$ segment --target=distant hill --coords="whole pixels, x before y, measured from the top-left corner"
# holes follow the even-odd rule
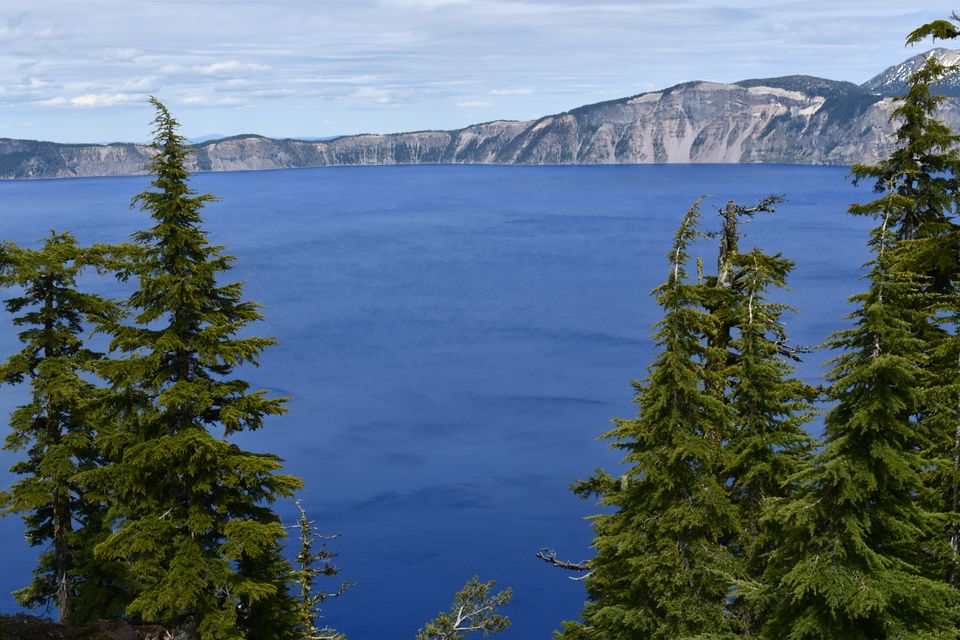
[[[863,85],[801,75],[746,80],[730,84],[693,81],[658,91],[587,105],[531,121],[492,121],[455,130],[342,136],[329,139],[275,139],[249,134],[206,140],[195,145],[191,168],[196,171],[246,170],[349,165],[445,163],[554,164],[675,163],[719,163],[756,162],[848,165],[855,163],[872,163],[888,155],[894,147],[894,126],[889,117],[896,104],[890,95],[903,92],[903,81],[931,54],[950,64],[960,60],[960,51],[936,49],[889,68]],[[36,141],[0,139],[0,178],[34,178],[144,174],[151,148],[137,144],[68,145]],[[953,92],[940,111],[943,121],[960,130],[960,84],[953,79],[942,91]]]
[[[907,82],[910,75],[921,67],[929,56],[935,56],[940,63],[948,66],[960,64],[960,50],[952,50],[941,48],[937,48],[930,51],[911,57],[902,63],[888,68],[862,85],[865,90],[886,97],[902,95],[906,92]],[[960,72],[948,79],[936,87],[936,92],[941,95],[953,97],[960,97]]]

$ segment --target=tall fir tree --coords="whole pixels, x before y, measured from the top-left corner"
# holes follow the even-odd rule
[[[588,562],[590,600],[582,613],[583,623],[565,624],[564,638],[715,638],[758,635],[768,608],[769,555],[776,547],[777,533],[760,515],[768,500],[789,492],[789,478],[799,470],[812,451],[811,441],[804,429],[816,391],[793,376],[796,350],[789,346],[781,318],[788,306],[766,300],[771,289],[784,288],[792,263],[778,255],[768,255],[756,248],[741,256],[739,222],[760,212],[771,212],[783,198],[774,194],[749,207],[730,202],[720,212],[723,219],[716,276],[704,276],[699,259],[697,283],[685,282],[688,245],[700,235],[695,226],[699,217],[696,205],[683,221],[670,256],[671,272],[667,282],[656,291],[664,314],[656,338],[661,350],[644,385],[638,385],[639,419],[619,422],[610,434],[616,447],[627,449],[628,473],[616,480],[603,473],[574,487],[583,495],[597,495],[616,512],[595,517],[597,556]]]
[[[769,255],[754,246],[747,254],[740,253],[741,225],[761,213],[772,213],[786,198],[774,193],[749,206],[730,201],[719,211],[723,223],[719,235],[716,276],[699,275],[704,304],[713,319],[713,330],[705,337],[711,356],[706,365],[712,370],[712,392],[729,408],[732,425],[721,437],[726,466],[722,474],[737,512],[737,529],[727,541],[728,551],[735,561],[732,570],[733,586],[728,605],[737,635],[754,636],[762,629],[768,605],[766,585],[775,578],[768,569],[769,554],[777,547],[779,532],[763,514],[769,500],[789,494],[789,478],[802,468],[812,452],[812,440],[803,427],[811,416],[811,401],[817,396],[816,390],[796,378],[792,360],[799,360],[800,349],[791,346],[781,316],[791,308],[767,299],[773,289],[785,289],[793,263],[779,255]]]
[[[730,343],[731,363],[726,372],[727,400],[734,415],[734,430],[729,439],[727,477],[733,500],[738,510],[739,532],[731,544],[737,561],[735,594],[729,607],[738,620],[738,633],[747,637],[761,635],[770,606],[768,585],[776,578],[769,564],[770,555],[778,548],[781,534],[774,522],[763,516],[771,500],[788,496],[794,488],[791,479],[804,468],[813,452],[812,439],[804,427],[812,416],[812,403],[818,391],[796,377],[792,359],[798,357],[790,345],[782,317],[791,307],[767,299],[771,289],[785,289],[792,263],[779,255],[769,255],[756,248],[732,260],[736,295],[732,313],[736,333]]]
[[[78,474],[98,467],[101,459],[93,443],[97,433],[96,401],[99,391],[87,378],[101,355],[86,347],[82,335],[91,318],[103,321],[117,318],[117,307],[102,297],[77,290],[77,278],[84,269],[96,268],[100,262],[95,250],[80,248],[70,234],[51,232],[40,250],[21,249],[9,242],[2,247],[2,285],[19,289],[20,294],[5,301],[6,310],[13,314],[23,348],[0,366],[0,380],[9,384],[30,383],[29,401],[13,411],[5,448],[12,451],[27,450],[27,459],[14,465],[11,470],[21,477],[2,498],[3,513],[23,513],[28,541],[35,546],[44,546],[32,584],[14,594],[22,605],[34,607],[54,603],[61,621],[81,621],[121,614],[125,596],[123,567],[91,558],[90,549],[108,534],[104,504],[77,483]]]
[[[960,385],[960,340],[956,321],[960,316],[960,225],[956,222],[960,201],[960,136],[938,118],[938,111],[945,98],[935,92],[938,84],[958,71],[929,56],[921,67],[909,77],[906,95],[900,97],[891,117],[899,122],[896,150],[888,158],[872,166],[854,166],[853,171],[856,180],[874,180],[874,190],[881,196],[872,202],[851,206],[851,212],[887,219],[897,240],[896,255],[903,268],[918,274],[917,293],[911,297],[914,334],[923,341],[922,351],[926,354],[925,376],[917,382],[922,390],[914,418],[918,430],[925,438],[926,480],[934,488],[928,510],[942,513],[943,522],[928,540],[921,541],[927,549],[926,560],[927,574],[957,586],[960,579]],[[907,37],[907,44],[916,44],[925,39],[955,39],[960,33],[950,21],[940,20],[919,27]]]
[[[801,485],[796,496],[773,503],[786,535],[771,561],[781,577],[774,590],[775,610],[766,628],[771,637],[799,640],[831,639],[876,640],[891,638],[956,638],[956,593],[943,582],[922,575],[923,542],[937,525],[938,516],[927,509],[929,492],[922,479],[928,462],[922,453],[924,438],[914,419],[922,401],[921,386],[927,361],[924,342],[914,329],[923,321],[916,300],[925,278],[906,269],[898,257],[897,231],[892,224],[899,216],[890,212],[874,230],[870,243],[874,253],[866,292],[852,298],[859,306],[852,315],[854,327],[836,333],[827,345],[841,352],[832,363],[829,398],[836,403],[825,418],[824,445],[811,466],[799,475]]]
[[[233,374],[238,365],[253,364],[273,339],[237,336],[250,323],[261,318],[257,305],[243,299],[241,283],[219,284],[233,260],[218,246],[210,245],[202,228],[201,208],[214,197],[190,190],[186,162],[189,150],[175,120],[163,104],[151,98],[156,113],[151,188],[134,197],[134,203],[151,215],[155,225],[132,236],[140,250],[136,262],[127,268],[139,286],[127,302],[136,324],[115,323],[103,326],[110,335],[112,357],[98,367],[112,389],[110,409],[114,429],[99,440],[110,464],[86,477],[88,484],[110,494],[115,531],[95,549],[100,556],[128,563],[135,591],[126,613],[151,622],[159,622],[189,638],[205,640],[288,637],[295,627],[294,601],[283,586],[289,571],[278,552],[286,531],[270,505],[301,487],[299,479],[280,473],[282,461],[275,455],[248,452],[225,439],[239,431],[260,429],[267,417],[284,413],[283,399],[270,398]],[[271,628],[255,628],[257,620]]]
[[[594,517],[596,555],[590,562],[591,575],[585,580],[590,598],[581,614],[582,623],[567,624],[561,637],[618,640],[688,638],[730,632],[735,626],[727,604],[732,585],[733,565],[726,543],[737,528],[736,512],[723,478],[725,463],[722,443],[732,421],[726,404],[712,391],[723,383],[710,377],[722,375],[706,363],[716,361],[705,340],[715,331],[715,318],[703,308],[702,286],[687,282],[688,247],[698,235],[699,201],[685,214],[669,257],[670,271],[667,281],[654,292],[664,313],[654,337],[660,350],[644,383],[634,383],[639,413],[637,420],[615,420],[616,427],[605,436],[613,439],[613,446],[626,452],[627,472],[617,479],[600,470],[593,478],[575,484],[575,491],[584,497],[594,495],[616,511]]]

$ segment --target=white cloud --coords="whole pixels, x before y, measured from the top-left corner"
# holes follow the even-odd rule
[[[326,76],[304,77],[295,77],[288,80],[289,84],[306,85],[326,85],[343,84],[347,85],[368,84],[374,83],[380,80],[379,76],[371,74],[361,74],[350,76]]]
[[[364,87],[346,94],[347,98],[373,102],[380,104],[387,104],[393,102],[393,92],[387,89],[372,87]]]
[[[49,87],[53,85],[53,83],[33,77],[31,77],[23,86],[27,89],[32,91],[39,90]]]
[[[220,98],[212,99],[205,96],[197,95],[191,95],[181,99],[179,103],[189,106],[212,107],[222,106],[223,107],[232,107],[241,106],[246,103],[238,98]]]
[[[244,63],[234,60],[221,62],[199,67],[196,70],[203,74],[208,75],[233,77],[238,76],[262,73],[271,69],[268,65],[253,63]]]
[[[233,60],[201,65],[168,64],[160,67],[159,73],[166,76],[185,76],[196,75],[226,78],[235,78],[264,73],[270,69],[269,65],[254,63],[245,63]]]
[[[457,107],[462,109],[485,108],[492,106],[491,102],[483,100],[465,100],[456,103]]]
[[[132,102],[145,102],[146,96],[139,94],[127,94],[115,93],[113,94],[102,93],[98,94],[87,94],[68,99],[69,105],[80,107],[104,107],[115,106]]]
[[[4,13],[0,9],[0,42],[7,44],[35,42],[45,40],[52,41],[69,36],[67,32],[57,27],[51,18],[23,13],[7,17],[4,21]]]
[[[136,91],[149,92],[153,91],[157,85],[157,78],[153,76],[145,76],[143,77],[127,79],[123,84],[124,89]]]
[[[66,105],[68,102],[67,98],[60,96],[54,98],[43,100],[36,101],[35,104],[42,106],[57,106]]]
[[[435,9],[449,6],[466,5],[474,4],[473,0],[380,0],[379,5],[386,8],[400,8],[429,9]]]
[[[529,95],[533,94],[535,92],[530,88],[516,88],[512,89],[494,89],[489,92],[489,95],[494,96],[506,96]]]

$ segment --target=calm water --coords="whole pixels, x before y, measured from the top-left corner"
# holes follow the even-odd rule
[[[517,640],[547,639],[562,620],[575,617],[584,599],[583,586],[533,557],[539,547],[552,546],[567,560],[589,558],[590,527],[583,519],[596,509],[567,493],[567,485],[599,465],[614,469],[618,460],[597,438],[613,417],[633,415],[631,379],[643,377],[651,355],[650,328],[658,314],[648,292],[665,278],[665,254],[679,218],[699,194],[714,194],[703,209],[707,230],[720,226],[713,209],[731,198],[746,203],[776,191],[789,197],[777,214],[750,222],[744,243],[782,251],[798,263],[787,300],[801,312],[787,320],[794,341],[812,346],[840,325],[848,307],[844,299],[858,289],[867,221],[844,214],[848,203],[871,195],[848,184],[845,169],[789,166],[690,166],[587,167],[403,167],[347,168],[199,175],[193,184],[222,198],[205,211],[210,237],[238,258],[234,276],[247,282],[247,296],[264,304],[267,317],[255,330],[280,340],[246,376],[256,386],[292,398],[288,415],[241,439],[243,447],[282,454],[290,471],[307,481],[302,499],[323,532],[343,534],[335,543],[344,577],[358,586],[326,606],[326,621],[356,640],[412,637],[423,622],[447,607],[455,591],[473,574],[514,588],[513,627],[499,637]],[[144,214],[126,208],[131,196],[146,186],[144,177],[0,183],[0,208],[5,238],[32,245],[50,229],[73,231],[83,243],[121,241],[147,223]],[[28,582],[34,556],[23,543],[19,519],[0,520],[0,612],[16,609],[9,591]],[[803,376],[813,380],[825,355],[815,352],[803,366]],[[1,389],[0,412],[6,416],[21,392]],[[0,454],[0,487],[10,481],[11,453]],[[0,354],[16,349],[13,331],[0,329]],[[716,256],[707,242],[699,249],[709,266]],[[292,523],[295,510],[287,503],[279,511]],[[99,283],[102,289],[122,292],[121,286]]]

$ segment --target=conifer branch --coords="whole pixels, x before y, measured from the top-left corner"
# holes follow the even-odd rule
[[[557,557],[556,551],[550,548],[541,548],[536,555],[536,557],[558,568],[574,571],[585,572],[591,571],[590,562],[589,560],[578,562],[573,562],[561,560]]]

